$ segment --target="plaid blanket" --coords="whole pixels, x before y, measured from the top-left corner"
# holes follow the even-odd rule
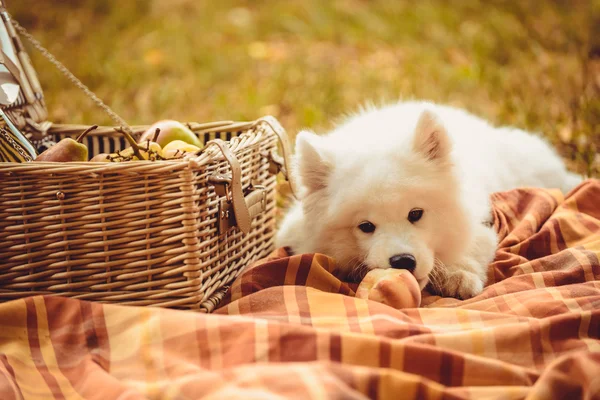
[[[173,310],[106,305],[56,297],[32,297],[0,305],[0,399],[144,399],[224,399],[327,398],[436,399],[485,398],[508,399],[600,399],[600,181],[589,181],[576,188],[566,199],[559,192],[534,189],[501,193],[494,196],[495,225],[501,240],[495,261],[489,268],[490,283],[481,295],[466,301],[425,295],[422,308],[401,310],[353,297],[355,286],[336,279],[333,260],[321,255],[288,256],[282,248],[249,268],[235,281],[220,308],[212,315]]]

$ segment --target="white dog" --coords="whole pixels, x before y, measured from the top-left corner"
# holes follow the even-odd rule
[[[443,295],[466,299],[481,292],[486,282],[488,264],[493,260],[497,244],[497,236],[491,224],[490,193],[521,187],[558,188],[567,192],[580,182],[581,178],[568,172],[561,160],[549,145],[541,138],[514,128],[496,128],[479,118],[459,109],[425,102],[405,102],[381,108],[366,110],[351,118],[327,135],[321,137],[307,131],[299,132],[296,142],[295,172],[301,187],[300,200],[288,211],[276,238],[277,246],[286,246],[296,253],[322,253],[334,257],[342,274],[358,278],[367,270],[375,268],[410,269],[423,289],[430,281],[432,290]]]

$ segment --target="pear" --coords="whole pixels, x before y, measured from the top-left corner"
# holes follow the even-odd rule
[[[126,154],[131,150],[131,155],[133,160],[150,160],[154,161],[163,158],[163,150],[161,146],[157,143],[153,141],[147,140],[146,142],[142,142],[136,143],[139,147],[142,157],[141,159],[133,153],[133,149],[131,147],[126,149],[121,152],[121,155]]]
[[[88,161],[88,148],[81,142],[88,133],[97,128],[95,124],[81,133],[75,140],[71,138],[65,138],[52,146],[40,154],[34,161],[63,162],[67,162]]]
[[[163,147],[163,151],[171,150],[172,149],[178,149],[182,151],[189,152],[196,152],[200,150],[200,147],[193,145],[181,140],[175,140],[168,143],[168,144]]]
[[[147,143],[138,143],[139,155],[136,155],[134,147],[128,147],[115,153],[107,154],[103,153],[96,156],[90,161],[122,162],[126,161],[149,160],[153,161],[157,160],[164,159],[162,149],[156,142],[149,142]]]
[[[115,153],[107,154],[103,153],[96,156],[90,161],[101,161],[117,162],[141,160],[150,160],[152,161],[164,159],[162,147],[157,143],[149,139],[144,142],[138,142],[137,144],[131,135],[121,127],[115,129],[115,131],[124,135],[124,136],[131,146]],[[157,128],[153,139],[156,139],[160,131]]]
[[[99,153],[91,159],[88,161],[93,162],[109,162],[111,161],[111,157],[109,154],[105,153]]]
[[[198,147],[198,148],[202,148],[203,144],[194,132],[178,121],[170,120],[162,120],[154,124],[143,133],[140,139],[142,142],[155,137],[157,129],[159,129],[159,133],[153,141],[157,142],[163,148],[170,142],[176,140],[180,140]]]
[[[183,158],[184,155],[197,152],[201,150],[200,148],[194,145],[185,142],[180,140],[175,140],[168,143],[163,149],[163,156],[168,159],[171,158]]]
[[[151,154],[154,153],[159,156],[162,156],[163,149],[157,142],[148,140],[149,141],[143,142],[139,142],[138,145],[140,146],[141,150],[147,154]]]
[[[129,143],[131,147],[125,149],[109,155],[112,162],[128,161],[133,160],[153,160],[162,159],[162,150],[161,146],[154,142],[159,133],[159,129],[156,129],[152,142],[149,138],[147,140],[137,143],[135,141],[131,134],[122,127],[114,128],[116,132],[121,133]]]

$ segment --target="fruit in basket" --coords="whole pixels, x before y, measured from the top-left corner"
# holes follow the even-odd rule
[[[152,160],[152,161],[164,159],[162,152],[162,147],[157,143],[155,141],[159,133],[158,128],[155,132],[152,138],[147,138],[146,140],[136,143],[131,134],[121,127],[119,128],[115,128],[115,131],[122,134],[131,146],[127,148],[108,155],[109,161],[113,162],[117,162],[141,160]]]
[[[167,145],[168,143],[176,140],[180,140],[198,147],[201,148],[203,147],[202,143],[195,133],[191,131],[188,127],[177,121],[171,120],[163,120],[155,123],[142,134],[140,141],[145,141],[153,138],[157,129],[160,129],[158,136],[154,141],[163,147]]]
[[[82,143],[83,138],[91,131],[97,128],[96,124],[82,132],[76,139],[68,138],[63,139],[40,154],[34,161],[65,162],[88,161],[88,149],[86,145]]]
[[[144,143],[141,142],[136,144],[139,155],[136,155],[136,151],[133,146],[110,154],[103,153],[99,154],[89,161],[102,162],[122,162],[126,161],[149,160],[153,161],[163,159],[163,152],[161,146],[154,142],[148,141]]]
[[[119,152],[124,156],[131,156],[134,160],[138,160],[161,159],[163,150],[159,144],[154,141],[148,140],[144,141],[141,141],[137,143],[138,148],[142,156],[142,158],[135,154],[133,146],[127,148]]]
[[[157,160],[163,158],[163,150],[161,146],[157,143],[153,141],[147,140],[148,141],[138,143],[140,150],[144,160]],[[126,152],[131,151],[131,154],[134,160],[140,159],[133,153],[133,149],[131,147],[123,151]]]
[[[195,153],[202,149],[198,148],[200,147],[188,143],[181,140],[175,140],[168,143],[163,148],[163,155],[166,159],[179,158],[183,158],[187,154]]]
[[[106,153],[100,153],[98,154],[89,160],[91,162],[110,162],[111,160],[111,155]]]

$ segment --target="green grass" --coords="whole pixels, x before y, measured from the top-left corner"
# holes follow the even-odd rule
[[[33,0],[9,1],[9,11],[83,81],[130,124],[145,124],[165,117],[185,121],[205,121],[225,119],[248,120],[272,113],[292,135],[304,126],[322,132],[331,127],[332,122],[368,101],[387,102],[403,98],[423,98],[461,106],[498,124],[511,124],[544,134],[557,147],[571,168],[589,176],[600,177],[600,18],[600,0],[557,1],[431,1],[362,0],[334,1],[305,0],[301,1],[75,0],[56,2]],[[110,120],[33,50],[29,50],[44,87],[51,118],[56,122],[108,124]]]

